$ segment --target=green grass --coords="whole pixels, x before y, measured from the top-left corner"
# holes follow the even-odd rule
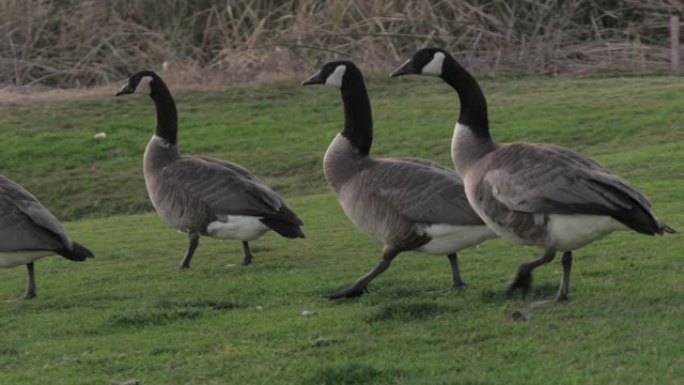
[[[327,144],[343,122],[339,93],[328,88],[281,86],[176,95],[180,117],[180,145],[186,153],[208,154],[236,161],[268,179],[305,221],[306,240],[287,240],[270,233],[252,244],[256,262],[250,267],[233,266],[241,260],[240,243],[202,239],[190,272],[175,270],[188,244],[184,236],[168,228],[149,208],[140,170],[142,152],[155,124],[152,102],[138,96],[65,103],[7,111],[0,118],[0,172],[27,187],[61,218],[80,219],[66,224],[72,236],[95,251],[98,258],[83,264],[52,257],[37,262],[38,299],[14,302],[26,283],[25,268],[0,271],[0,384],[96,384],[136,379],[144,384],[678,384],[684,376],[684,289],[681,236],[649,237],[628,233],[615,234],[576,253],[570,303],[533,306],[536,300],[553,298],[561,274],[558,261],[537,270],[531,299],[506,299],[501,291],[519,263],[539,253],[498,239],[461,253],[461,269],[469,288],[459,293],[442,292],[451,282],[447,258],[403,253],[386,273],[371,284],[371,293],[355,300],[328,302],[323,295],[346,286],[379,262],[379,246],[351,226],[323,181],[320,162]],[[492,130],[500,141],[522,140],[551,142],[578,149],[629,179],[649,195],[661,220],[680,230],[684,230],[684,79],[663,77],[589,80],[553,79],[488,79],[482,82],[489,100]],[[376,120],[376,155],[428,157],[449,165],[449,138],[457,113],[457,99],[450,89],[434,79],[369,79]],[[514,321],[511,314],[517,310],[529,318],[527,322]],[[102,130],[109,135],[102,141],[91,137]]]

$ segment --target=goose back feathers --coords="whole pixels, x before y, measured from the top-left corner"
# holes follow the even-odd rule
[[[580,246],[555,244],[547,227],[551,214],[605,216],[612,218],[632,230],[648,235],[661,234],[668,228],[659,222],[651,211],[651,204],[645,196],[623,179],[605,170],[597,164],[574,152],[554,146],[517,143],[503,146],[496,151],[484,156],[467,174],[467,178],[472,178],[468,191],[473,201],[488,202],[478,206],[486,217],[503,227],[518,229],[526,238],[546,247],[554,246],[561,250],[573,249]]]
[[[0,252],[8,252],[26,250],[42,250],[49,251],[61,248],[71,248],[72,242],[67,236],[63,227],[56,217],[49,211],[34,197],[21,187],[4,176],[0,176],[0,240]]]
[[[436,224],[456,226],[484,226],[483,222],[467,203],[461,179],[456,173],[441,166],[435,166],[432,162],[413,159],[376,159],[356,156],[358,153],[350,142],[339,134],[330,146],[324,158],[324,169],[327,180],[338,195],[338,199],[344,211],[354,224],[367,234],[386,244],[397,244],[409,239],[411,244],[405,247],[416,248],[429,242],[430,238],[425,230]],[[480,236],[473,239],[460,239],[463,244],[456,242],[459,237],[454,235],[455,249],[464,248],[483,241]],[[485,239],[491,235],[486,231],[482,232]],[[437,250],[434,254],[444,254],[445,250]]]
[[[453,171],[432,161],[415,158],[372,158],[368,153],[372,144],[373,124],[370,103],[361,72],[353,63],[346,61],[327,63],[320,72],[304,82],[326,83],[326,72],[337,76],[342,71],[342,80],[333,84],[340,88],[344,107],[345,124],[341,133],[337,135],[329,146],[324,157],[324,170],[327,181],[337,194],[340,203],[347,216],[363,231],[387,245],[398,244],[410,240],[408,248],[417,248],[429,242],[431,238],[425,230],[436,224],[451,226],[478,226],[484,229],[477,239],[462,240],[465,244],[461,248],[481,242],[481,237],[491,237],[492,233],[486,229],[484,223],[468,204],[461,178]],[[441,250],[435,253],[445,253]]]
[[[196,230],[205,235],[210,235],[207,229],[210,223],[223,219],[230,215],[259,217],[265,225],[272,224],[274,230],[285,236],[296,237],[300,235],[296,228],[303,223],[284,203],[281,197],[250,174],[246,174],[246,170],[224,162],[217,162],[207,158],[191,157],[180,157],[157,173],[146,171],[145,176],[148,183],[148,190],[153,204],[163,218],[175,228],[187,231]],[[149,153],[153,155],[156,151],[152,148]]]
[[[460,112],[452,140],[452,159],[456,168],[463,175],[467,199],[483,220],[499,235],[513,241],[540,246],[546,250],[544,256],[536,260],[521,264],[509,290],[521,288],[524,294],[530,289],[531,273],[535,268],[552,260],[557,251],[563,251],[563,277],[557,298],[562,301],[568,298],[572,251],[615,231],[631,229],[640,233],[652,235],[675,231],[656,218],[651,209],[651,204],[643,194],[623,179],[609,172],[593,161],[573,151],[552,145],[523,143],[496,144],[489,133],[486,103],[483,93],[474,78],[447,53],[439,49],[427,48],[418,52],[391,75],[419,74],[438,76],[457,91],[460,102]]]
[[[245,168],[234,163],[208,157],[182,155],[177,146],[177,114],[174,100],[168,88],[160,77],[151,71],[141,71],[131,77],[117,95],[139,92],[147,93],[154,100],[157,113],[157,126],[154,135],[146,147],[143,162],[143,170],[147,189],[151,202],[160,216],[171,226],[189,234],[191,244],[181,267],[187,268],[196,247],[199,234],[218,238],[242,240],[246,265],[251,259],[251,253],[246,242],[257,238],[270,229],[287,238],[303,238],[302,222],[293,211],[286,206],[282,198]]]
[[[20,186],[4,176],[0,176],[0,255],[18,252],[33,252],[41,257],[53,254],[59,254],[70,260],[81,261],[92,257],[92,253],[69,238],[63,226],[55,216],[32,195]],[[16,265],[5,262],[0,256],[0,267],[11,267]],[[15,260],[16,264],[28,263]]]
[[[564,250],[580,247],[614,230],[631,229],[644,234],[661,234],[672,229],[657,220],[651,209],[651,204],[643,194],[623,179],[611,173],[596,163],[576,152],[553,145],[523,143],[495,144],[489,132],[485,97],[475,79],[447,53],[439,49],[430,48],[419,51],[394,74],[422,73],[422,68],[439,58],[439,70],[430,74],[440,77],[457,91],[460,102],[460,113],[452,141],[452,157],[455,166],[464,177],[468,199],[480,216],[504,236],[514,240]],[[583,242],[560,243],[561,234],[549,234],[552,230],[567,226],[550,226],[552,214],[557,221],[573,215],[609,217],[615,221],[603,220],[605,227],[585,236]],[[582,226],[584,221],[572,220],[575,225]]]
[[[28,267],[28,283],[25,298],[30,299],[36,297],[36,289],[34,267],[34,262],[39,259],[50,255],[57,254],[74,261],[83,261],[94,256],[91,251],[69,238],[64,228],[57,218],[32,195],[20,186],[4,176],[0,176],[0,268],[8,268],[24,264]]]
[[[319,72],[303,82],[303,84],[325,84],[334,86],[340,89],[344,107],[345,124],[343,130],[333,139],[324,156],[324,171],[327,181],[336,193],[340,204],[348,217],[361,231],[382,242],[385,247],[382,263],[374,270],[363,277],[347,290],[333,294],[330,298],[336,298],[360,295],[369,281],[387,268],[390,262],[399,252],[407,250],[418,250],[431,254],[449,254],[454,274],[454,288],[462,285],[456,262],[456,251],[482,242],[496,236],[484,223],[468,204],[461,178],[452,170],[428,160],[413,158],[372,158],[369,153],[372,144],[373,124],[370,103],[361,72],[353,63],[346,61],[326,63]]]

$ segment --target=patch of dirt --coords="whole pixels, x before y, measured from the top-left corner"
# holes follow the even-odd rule
[[[113,96],[125,84],[125,78],[121,82],[88,88],[68,89],[56,89],[41,87],[30,88],[9,86],[0,89],[0,111],[16,108],[50,104],[55,102],[72,101],[90,98],[101,98]],[[233,83],[229,82],[224,79],[203,80],[193,79],[186,83],[181,77],[162,74],[161,76],[169,86],[173,93],[199,91],[220,91],[232,87],[240,87],[270,84],[279,84],[302,81],[301,79],[290,74],[278,74],[264,73],[255,78]]]
[[[57,101],[68,101],[82,99],[90,97],[102,97],[115,92],[114,86],[102,86],[88,89],[29,89],[18,87],[9,87],[0,89],[0,110],[44,104],[48,104]]]

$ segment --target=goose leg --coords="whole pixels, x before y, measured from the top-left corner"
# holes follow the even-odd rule
[[[244,257],[242,262],[240,263],[243,265],[247,265],[251,264],[254,257],[253,256],[249,247],[249,246],[248,242],[244,241],[242,242],[243,248],[243,255]]]
[[[35,298],[37,295],[36,289],[35,278],[34,263],[32,262],[25,265],[27,266],[28,274],[28,282],[25,297],[27,300]]]
[[[554,259],[556,252],[554,249],[547,249],[542,257],[539,258],[530,262],[523,263],[519,266],[516,274],[512,282],[507,286],[506,294],[511,295],[515,289],[520,289],[524,298],[531,288],[532,276],[532,271],[539,266],[550,262]]]
[[[452,274],[452,287],[457,290],[463,289],[466,285],[460,276],[460,272],[458,264],[457,253],[453,253],[446,256],[449,258]]]
[[[572,251],[567,251],[563,253],[561,263],[562,261],[563,273],[560,287],[556,298],[558,302],[569,300],[569,286],[570,276],[572,265]]]
[[[188,234],[189,238],[189,246],[185,256],[180,265],[180,269],[190,269],[190,262],[198,245],[199,239],[199,234],[192,232]]]
[[[383,251],[383,259],[377,267],[361,277],[351,286],[344,290],[329,295],[328,299],[333,300],[343,298],[351,298],[361,296],[366,290],[367,285],[376,277],[388,269],[393,259],[400,253],[400,249],[389,248],[385,247]]]

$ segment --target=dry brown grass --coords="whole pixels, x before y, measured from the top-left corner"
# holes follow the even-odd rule
[[[583,74],[596,72],[659,72],[667,69],[667,15],[684,10],[682,0],[468,0],[375,0],[194,0],[85,0],[81,1],[3,0],[0,5],[0,49],[0,85],[81,87],[118,81],[131,72],[144,68],[162,71],[179,82],[210,85],[278,78],[308,72],[322,61],[341,57],[354,59],[366,68],[386,70],[417,49],[427,45],[441,46],[457,55],[468,67],[481,74],[520,73]]]

